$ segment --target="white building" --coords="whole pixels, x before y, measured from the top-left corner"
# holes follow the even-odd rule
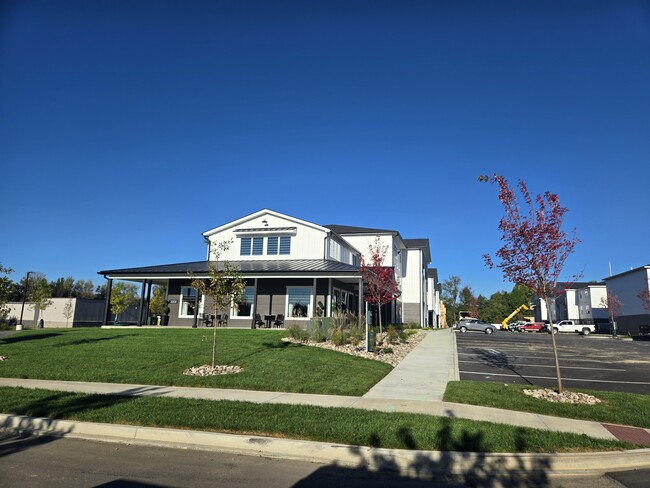
[[[378,238],[388,251],[383,265],[393,268],[401,293],[398,299],[382,308],[382,321],[386,323],[415,322],[423,326],[428,325],[427,286],[427,267],[431,260],[428,239],[402,239],[398,231],[337,225],[320,225],[267,209],[264,209],[202,233],[206,244],[206,260],[193,262],[100,271],[108,280],[105,319],[107,324],[112,279],[141,282],[141,301],[147,302],[152,284],[166,285],[170,310],[169,325],[194,326],[210,309],[192,286],[188,271],[196,278],[208,278],[208,263],[219,243],[230,242],[229,248],[219,258],[237,265],[246,281],[246,290],[241,300],[225,312],[230,326],[253,327],[260,321],[280,321],[283,326],[295,324],[306,326],[306,321],[315,316],[331,316],[335,310],[348,310],[360,316],[365,313],[364,286],[359,269],[362,256],[368,258],[369,247]],[[138,322],[146,323],[146,316],[142,316]]]

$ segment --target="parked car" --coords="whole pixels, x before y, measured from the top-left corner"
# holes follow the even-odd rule
[[[560,332],[568,332],[579,333],[583,335],[588,335],[591,333],[595,332],[595,324],[579,324],[578,322],[571,320],[563,320],[553,325],[553,329],[555,333]],[[548,325],[546,327],[546,332],[550,332]]]
[[[462,320],[455,325],[455,329],[462,333],[469,331],[478,331],[483,332],[487,334],[491,334],[499,330],[492,324],[484,322],[474,319],[468,321]]]
[[[528,324],[524,321],[516,321],[516,322],[509,324],[508,323],[507,330],[510,331],[518,331],[520,326]]]
[[[542,322],[531,322],[526,324],[519,326],[517,330],[520,332],[539,332],[541,331],[545,328],[545,324]]]

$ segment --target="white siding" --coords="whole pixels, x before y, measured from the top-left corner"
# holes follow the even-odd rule
[[[275,259],[279,260],[296,259],[324,259],[326,231],[318,226],[312,226],[292,218],[269,212],[253,214],[249,220],[238,220],[230,225],[224,226],[208,237],[213,248],[220,242],[232,241],[229,250],[222,254],[221,258],[229,261],[248,260],[264,260]],[[286,235],[291,236],[291,251],[289,255],[267,255],[267,236],[281,236]],[[250,237],[264,237],[264,247],[262,255],[254,255],[242,256],[240,252],[241,236]],[[238,233],[234,231],[244,229],[262,229],[265,228],[270,229],[266,231]],[[294,227],[293,231],[278,230],[274,232],[274,228],[285,228]]]

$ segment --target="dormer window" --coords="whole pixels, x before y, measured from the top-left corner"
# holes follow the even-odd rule
[[[257,236],[253,237],[240,237],[240,256],[260,256],[264,254],[264,242],[266,239],[266,255],[290,255],[291,251],[291,236],[270,236],[268,237]]]
[[[263,245],[264,237],[242,237],[240,245],[240,255],[244,256],[255,255],[263,255]]]

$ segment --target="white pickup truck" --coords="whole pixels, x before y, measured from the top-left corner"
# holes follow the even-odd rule
[[[591,333],[595,332],[595,325],[591,324],[580,324],[575,321],[571,320],[563,320],[553,325],[553,331],[557,333],[558,332],[575,332],[580,333],[583,335],[588,335]]]

